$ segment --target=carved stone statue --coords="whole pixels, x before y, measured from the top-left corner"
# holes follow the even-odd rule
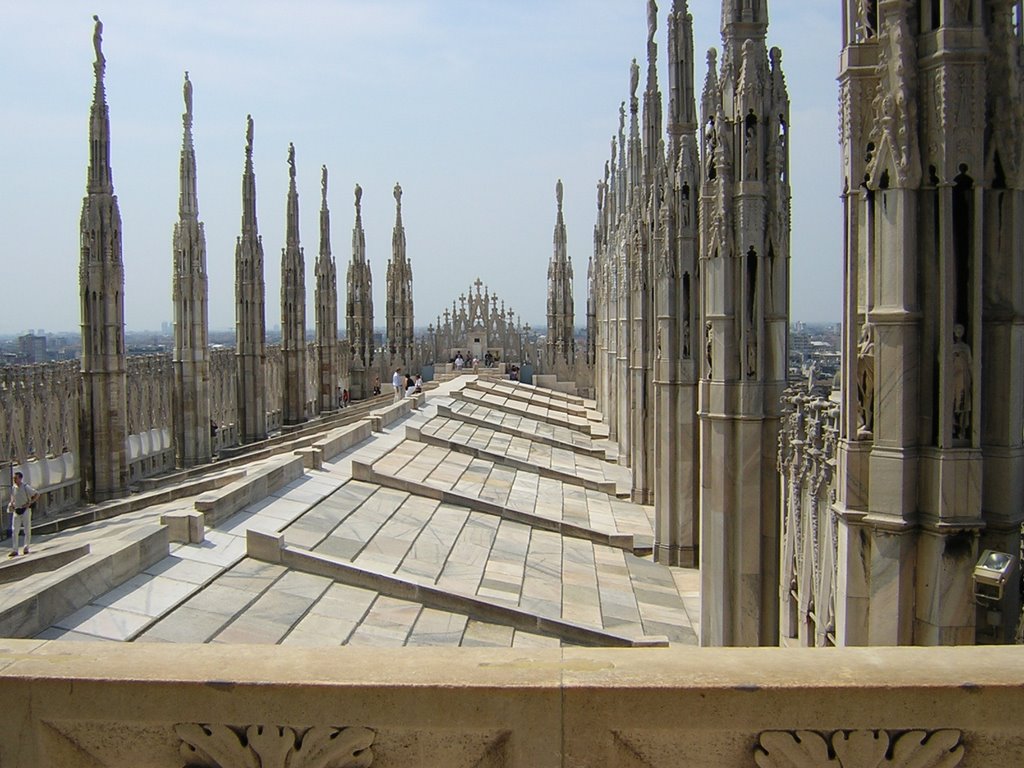
[[[708,379],[711,379],[713,374],[713,358],[714,336],[714,330],[711,322],[706,322],[705,328],[706,342],[706,361],[707,365]]]
[[[193,96],[192,85],[189,79],[187,70],[184,77],[183,92],[186,114],[191,117],[193,109]]]
[[[870,437],[873,433],[874,398],[875,386],[875,360],[873,343],[872,328],[871,323],[864,323],[857,349],[857,388],[858,410],[858,437]]]
[[[952,14],[954,23],[960,25],[967,25],[970,21],[970,13],[973,0],[953,0],[952,7]]]
[[[326,199],[328,183],[328,170],[326,165],[322,165],[321,185],[322,189],[322,196],[325,203],[326,203]]]
[[[358,182],[355,186],[354,190],[355,206],[357,210],[361,208],[362,189]]]
[[[648,39],[649,44],[654,42],[657,29],[657,16],[658,8],[655,0],[648,0],[647,7]]]
[[[755,335],[753,329],[748,327],[746,337],[747,335],[745,355],[746,359],[746,374],[748,378],[754,378],[757,374],[757,344]]]
[[[973,392],[972,367],[973,360],[971,348],[964,340],[965,329],[963,325],[957,323],[954,327],[954,340],[952,350],[953,385],[953,439],[958,440],[969,440],[971,435],[971,419]]]
[[[757,169],[758,163],[758,155],[757,118],[751,109],[744,122],[744,143],[743,147],[744,159],[744,178],[747,180],[756,180],[758,177]]]
[[[253,147],[253,120],[251,115],[247,115],[246,142],[246,151],[251,156]]]
[[[690,334],[691,330],[689,316],[683,320],[682,339],[682,355],[684,359],[690,359]]]
[[[293,143],[289,143],[288,154],[289,175],[293,180],[296,174],[295,157],[295,151]]]
[[[97,15],[93,15],[93,19],[95,23],[94,29],[93,42],[96,60],[96,65],[101,68],[105,66],[105,60],[101,48],[102,42],[103,24]]]
[[[556,196],[557,206],[560,211],[563,205],[563,182],[559,178],[556,184]]]
[[[396,183],[393,190],[394,197],[398,206],[401,207],[402,189],[399,183]]]
[[[635,101],[639,83],[640,70],[636,59],[634,58],[631,63],[630,68],[630,91],[632,99]]]

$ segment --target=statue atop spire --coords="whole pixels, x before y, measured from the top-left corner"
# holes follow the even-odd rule
[[[631,60],[630,71],[630,84],[631,104],[634,108],[637,103],[637,94],[639,83],[639,76],[640,70],[636,59],[635,58]]]
[[[648,0],[647,7],[648,39],[648,43],[654,43],[657,29],[657,16],[658,8],[655,0]]]
[[[561,179],[558,179],[556,186],[556,197],[557,205],[559,213],[561,213],[563,206],[563,184]]]
[[[393,192],[396,203],[399,210],[401,209],[401,201],[403,192],[400,184],[396,182]]]
[[[294,143],[289,143],[288,156],[289,174],[290,182],[294,185],[296,175],[295,154]]]
[[[192,124],[193,98],[193,92],[192,85],[189,79],[188,71],[185,71],[183,89],[183,96],[185,107],[185,112],[183,117],[185,117],[189,126]]]
[[[361,217],[361,206],[362,190],[361,186],[357,183],[354,189],[354,195],[356,212],[357,218]]]
[[[93,42],[96,60],[94,65],[98,81],[102,76],[105,69],[105,58],[102,52],[102,40],[103,24],[97,15],[93,15],[93,19],[95,23],[94,29]]]
[[[325,210],[327,206],[328,169],[326,165],[322,165],[321,183],[322,193],[322,206]]]
[[[246,142],[246,154],[247,158],[251,159],[253,151],[253,135],[254,131],[253,120],[250,113],[247,117]]]

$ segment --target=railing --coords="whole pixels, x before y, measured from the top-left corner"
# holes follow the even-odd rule
[[[101,644],[7,640],[0,651],[0,690],[10,734],[0,741],[0,762],[5,768],[103,766],[260,766],[268,768],[432,766],[631,767],[652,766],[814,768],[1019,765],[1024,757],[1024,655],[1019,648],[546,650],[316,648],[153,644]]]

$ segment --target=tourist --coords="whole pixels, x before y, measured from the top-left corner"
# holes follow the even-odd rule
[[[373,395],[381,395],[381,387],[380,380],[379,376],[375,378],[373,388]]]
[[[475,355],[472,360],[472,368],[474,372],[477,372],[479,367],[479,360]]]
[[[14,557],[18,555],[19,532],[23,529],[25,539],[24,554],[30,554],[29,548],[31,537],[31,520],[32,508],[40,496],[36,490],[23,480],[23,473],[18,471],[13,474],[13,484],[8,508],[12,516],[12,550],[8,557]]]
[[[401,368],[395,368],[392,379],[392,383],[395,395],[396,402],[402,398],[404,389],[403,384],[403,380],[400,372]]]
[[[344,408],[348,407],[350,403],[351,397],[350,391],[345,387],[342,394],[342,407]]]
[[[464,366],[464,360],[462,356],[461,352],[458,352],[455,358],[455,367],[457,371],[461,371]]]
[[[416,393],[421,393],[423,384],[422,376],[418,373],[414,380],[415,390]]]
[[[415,383],[411,375],[406,375],[406,387],[405,396],[412,396],[416,394],[416,388]]]

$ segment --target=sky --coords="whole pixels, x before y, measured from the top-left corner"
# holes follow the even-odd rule
[[[563,179],[569,254],[575,271],[576,325],[585,325],[586,277],[596,217],[596,190],[618,121],[618,104],[628,97],[629,63],[636,56],[645,72],[646,0],[224,0],[41,0],[0,0],[6,40],[0,54],[5,83],[0,106],[0,260],[6,272],[0,334],[76,330],[81,322],[78,292],[79,223],[88,162],[88,122],[93,80],[93,12],[103,20],[113,179],[122,217],[126,325],[129,331],[157,330],[171,319],[171,235],[177,216],[183,73],[193,82],[199,206],[206,235],[211,330],[234,326],[234,249],[240,226],[246,114],[253,115],[258,219],[264,247],[268,329],[280,325],[280,253],[284,244],[289,142],[295,142],[302,242],[306,264],[307,325],[313,327],[313,270],[319,247],[320,166],[328,165],[332,250],[338,266],[341,307],[353,225],[353,186],[360,183],[368,259],[372,266],[377,326],[384,325],[386,270],[395,215],[393,185],[400,181],[417,326],[431,322],[478,277],[534,328],[545,324],[546,274],[553,247],[556,180]],[[836,77],[840,39],[838,2],[821,0],[772,0],[769,45],[780,45],[792,104],[792,319],[813,322],[838,321],[841,307],[841,219]],[[695,76],[698,95],[704,82],[706,48],[720,45],[720,0],[689,0],[695,31]],[[660,85],[667,99],[667,18],[672,0],[660,0],[658,33]]]

